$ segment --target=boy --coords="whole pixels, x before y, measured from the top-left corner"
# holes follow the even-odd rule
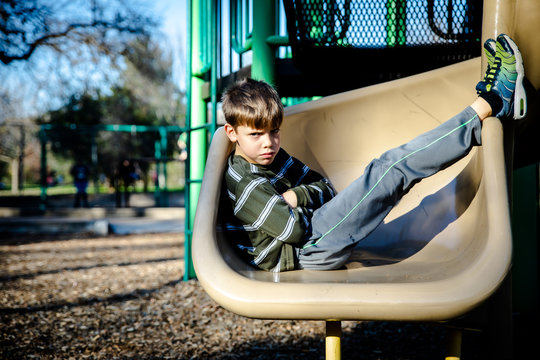
[[[253,80],[244,80],[229,88],[223,96],[223,109],[226,120],[225,133],[236,146],[235,151],[228,158],[225,181],[236,225],[227,224],[229,230],[242,230],[248,236],[235,238],[236,244],[247,256],[252,264],[264,270],[276,272],[297,269],[328,270],[341,268],[347,261],[355,245],[377,227],[395,204],[415,183],[452,164],[466,155],[472,147],[481,143],[481,121],[490,116],[524,118],[526,111],[526,99],[523,84],[524,72],[520,53],[515,43],[506,35],[502,34],[496,40],[488,39],[484,45],[488,60],[488,68],[485,77],[476,87],[479,97],[467,108],[447,122],[401,146],[386,152],[367,166],[363,175],[337,195],[328,180],[288,154],[280,146],[279,128],[283,117],[283,108],[277,92],[265,83]]]

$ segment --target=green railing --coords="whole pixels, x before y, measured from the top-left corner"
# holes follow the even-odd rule
[[[206,158],[209,142],[217,127],[218,89],[218,80],[243,68],[247,62],[248,53],[251,53],[251,69],[249,76],[274,84],[276,48],[287,44],[287,38],[279,35],[279,18],[284,22],[284,17],[280,17],[280,2],[276,0],[233,0],[226,2],[219,0],[207,0],[197,1],[189,0],[188,5],[188,82],[187,101],[188,105],[186,123],[188,158],[186,166],[186,195],[185,266],[184,281],[195,277],[191,256],[193,224]]]
[[[185,262],[184,281],[195,277],[191,255],[192,229],[206,158],[208,133],[212,134],[215,130],[217,119],[215,115],[216,107],[214,95],[211,102],[212,106],[212,119],[208,122],[207,115],[207,103],[203,94],[205,83],[205,77],[211,76],[211,90],[213,94],[216,81],[215,76],[216,52],[215,48],[216,40],[217,12],[216,3],[210,0],[194,1],[189,0],[188,5],[188,65],[187,88],[187,111],[186,121],[188,157],[186,163],[185,214]]]

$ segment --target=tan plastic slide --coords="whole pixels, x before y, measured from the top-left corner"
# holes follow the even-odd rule
[[[511,233],[504,160],[502,126],[496,118],[489,118],[484,123],[482,133],[483,145],[474,149],[467,157],[445,170],[417,184],[390,213],[378,229],[359,244],[348,269],[332,271],[294,271],[275,274],[254,269],[240,260],[219,228],[218,204],[226,158],[233,147],[221,129],[214,135],[203,180],[194,227],[192,255],[198,279],[210,296],[222,306],[238,314],[254,318],[342,320],[410,320],[437,321],[451,319],[466,313],[487,299],[497,288],[510,269],[512,250]],[[415,76],[348,92],[288,108],[282,128],[282,145],[286,150],[329,178],[339,191],[361,174],[368,162],[386,150],[406,142],[443,122],[463,109],[475,99],[474,87],[481,75],[481,62],[478,58]]]

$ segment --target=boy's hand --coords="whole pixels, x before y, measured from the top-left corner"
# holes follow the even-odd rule
[[[297,197],[295,193],[291,190],[289,190],[282,194],[282,196],[283,198],[288,205],[292,208],[296,208],[298,204],[297,203]]]

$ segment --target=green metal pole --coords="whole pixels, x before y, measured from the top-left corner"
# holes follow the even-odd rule
[[[217,126],[217,95],[218,65],[218,54],[217,47],[218,49],[217,28],[217,5],[218,1],[212,1],[211,10],[211,33],[209,34],[211,37],[211,77],[210,81],[211,89],[211,111],[210,134],[213,135],[216,130]]]
[[[167,132],[165,127],[160,127],[159,130],[160,137],[161,143],[160,141],[161,152],[162,170],[163,180],[161,198],[161,206],[168,207],[168,197],[167,174],[167,162],[166,157],[167,159]]]
[[[203,96],[203,92],[204,80],[198,76],[204,67],[201,58],[203,48],[202,43],[204,34],[205,21],[201,20],[204,13],[202,9],[203,5],[201,1],[190,1],[189,18],[190,43],[189,56],[190,60],[189,95],[189,128],[197,127],[206,123],[206,106]],[[196,179],[202,179],[206,156],[206,130],[199,130],[197,131],[189,131],[188,136],[189,151],[188,170],[187,186],[186,223],[185,246],[185,264],[184,281],[196,277],[192,262],[191,253],[192,230],[197,203],[201,185]]]
[[[40,173],[40,186],[41,190],[40,199],[40,210],[45,212],[47,204],[47,185],[46,181],[47,171],[47,146],[46,148],[47,140],[47,136],[46,132],[42,127],[40,131],[41,156]]]
[[[387,45],[389,47],[402,46],[406,44],[406,12],[407,2],[403,0],[387,0]]]
[[[161,157],[161,145],[159,141],[155,139],[154,146],[154,156],[156,160],[156,179],[154,189],[154,194],[155,204],[157,207],[161,206],[161,186],[162,188],[161,181],[161,165],[160,161]]]
[[[275,34],[276,10],[276,0],[258,0],[253,2],[253,31],[252,36],[253,40],[252,45],[253,56],[251,74],[252,78],[265,81],[271,84],[275,84],[275,48],[268,43],[267,39]]]
[[[191,225],[189,221],[191,204],[190,203],[190,183],[191,175],[190,173],[191,151],[190,130],[191,126],[191,106],[193,94],[192,93],[192,79],[193,75],[192,68],[192,55],[193,51],[192,40],[193,25],[192,5],[192,1],[190,0],[187,3],[187,15],[188,40],[187,73],[187,83],[186,100],[187,100],[185,125],[186,127],[186,147],[188,154],[185,164],[185,188],[184,192],[185,200],[185,222],[184,241],[185,259],[183,280],[186,281],[190,279],[192,269],[191,258]]]

